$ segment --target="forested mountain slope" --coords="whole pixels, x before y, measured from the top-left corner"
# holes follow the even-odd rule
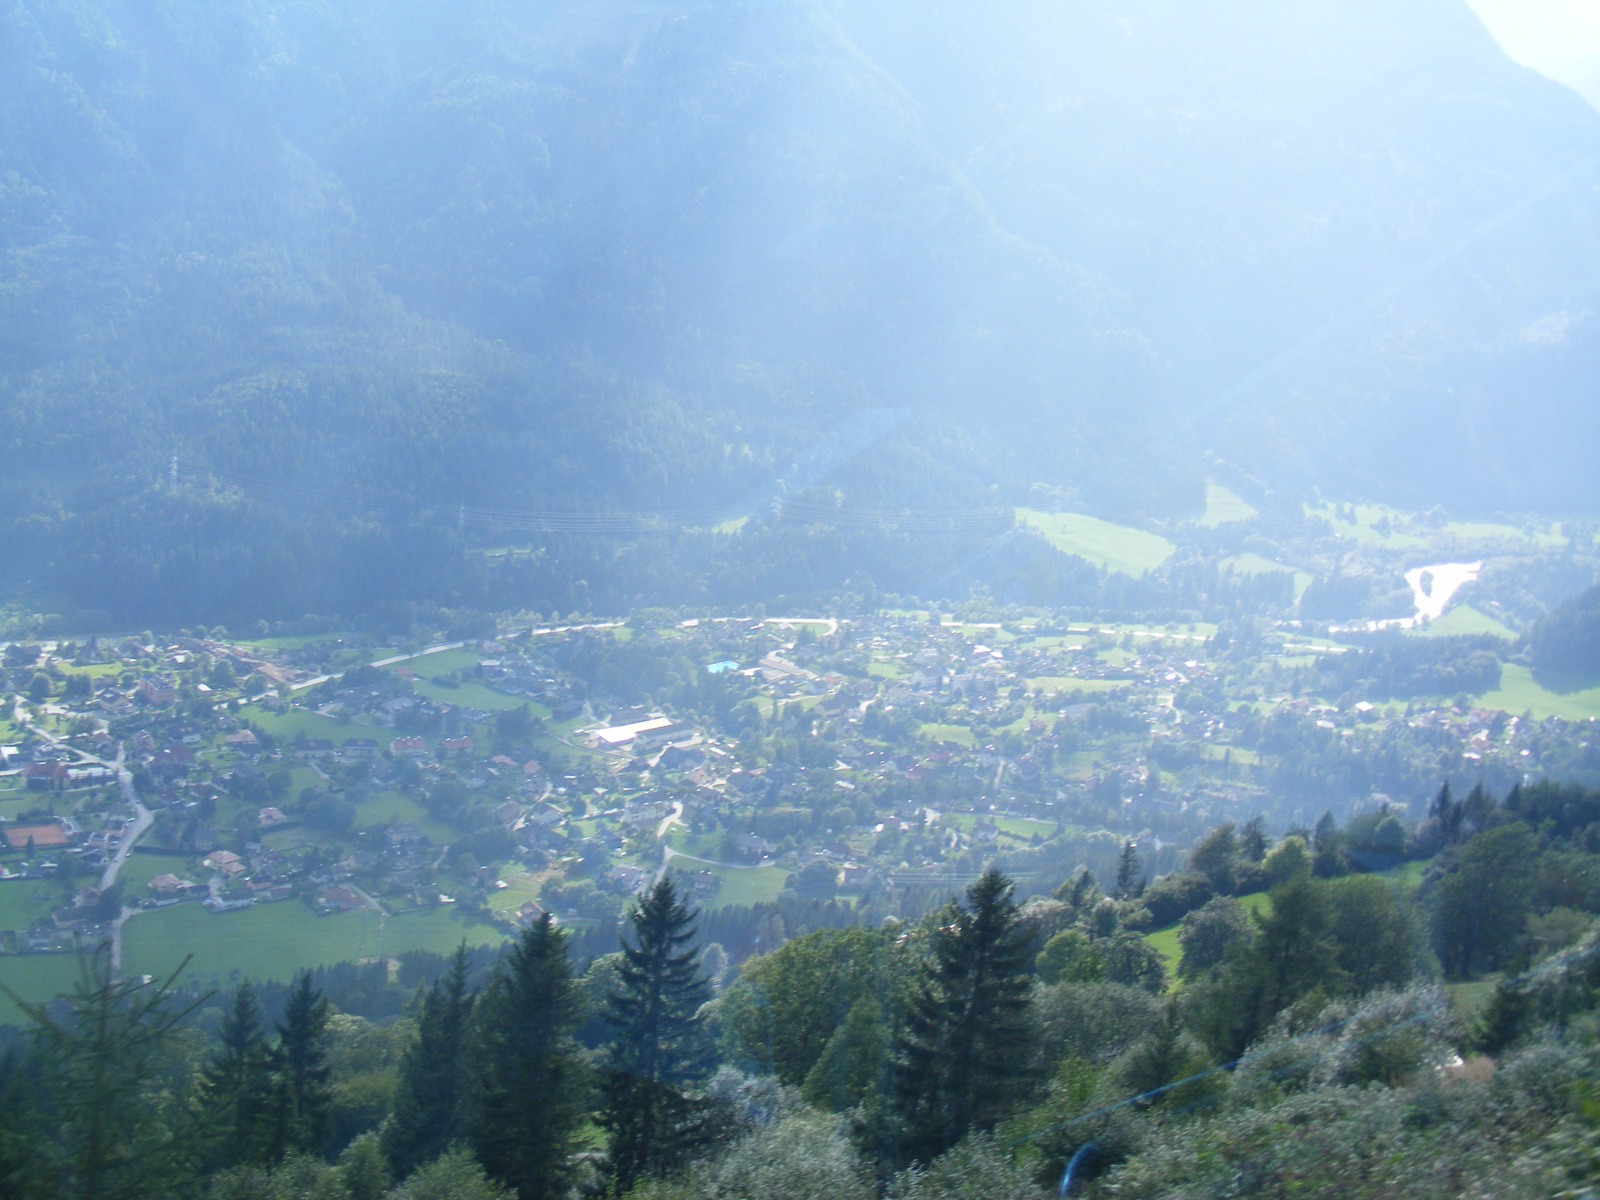
[[[826,478],[849,506],[961,509],[1016,503],[1040,483],[1060,502],[1118,514],[1196,510],[1211,451],[1283,493],[1321,487],[1466,508],[1589,506],[1597,497],[1584,449],[1594,444],[1597,115],[1573,94],[1508,61],[1463,4],[1453,2],[1060,6],[1016,0],[977,9],[951,3],[298,3],[19,0],[0,14],[0,493],[6,588],[127,618],[362,609],[385,597],[470,602],[476,588],[462,545],[528,540],[514,520],[462,520],[462,505],[482,510],[685,512],[701,526]],[[683,571],[681,548],[620,537],[572,542],[552,572],[622,598]],[[847,579],[907,545],[871,530],[804,570],[772,567],[773,590]],[[705,550],[733,572],[806,553],[757,521],[737,543]],[[861,409],[895,413],[853,433]]]

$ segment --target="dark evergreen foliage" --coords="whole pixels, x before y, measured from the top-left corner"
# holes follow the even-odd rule
[[[390,1117],[383,1130],[382,1147],[394,1177],[405,1178],[417,1167],[438,1157],[462,1135],[466,1113],[467,1043],[475,997],[468,989],[470,957],[464,943],[453,957],[449,970],[420,996],[417,1015],[417,1037],[402,1062]]]
[[[587,1111],[588,1079],[572,1036],[580,1016],[580,1000],[567,951],[567,935],[546,915],[526,931],[497,966],[476,1008],[470,1065],[474,1080],[466,1137],[487,1173],[525,1200],[555,1200],[566,1195],[572,1183],[576,1135]],[[446,1079],[444,1036],[434,1050],[439,1060],[427,1068],[433,1092],[427,1096],[441,1120],[449,1120],[444,1108],[455,1081]],[[442,1002],[463,1006],[464,963],[460,958],[442,992]]]
[[[268,1057],[273,1078],[266,1106],[266,1158],[274,1163],[295,1152],[320,1153],[328,1138],[331,1097],[325,1040],[330,1004],[313,985],[309,972],[300,972],[290,992],[283,1019],[277,1025],[278,1038]]]
[[[1115,890],[1116,899],[1126,899],[1131,897],[1142,877],[1142,865],[1135,845],[1131,840],[1124,843],[1118,863]]]
[[[210,1126],[210,1161],[217,1166],[232,1166],[258,1161],[265,1152],[263,1120],[271,1094],[269,1051],[254,990],[247,980],[235,990],[233,1007],[225,1015],[220,1032],[219,1043],[202,1070],[199,1104]]]
[[[894,1048],[893,1099],[897,1158],[903,1162],[929,1162],[974,1130],[989,1130],[1025,1094],[1030,1081],[1035,1040],[1029,996],[1034,945],[1018,919],[1011,881],[991,868],[967,892],[965,905],[951,905],[930,919],[927,945]]]
[[[623,1192],[641,1177],[671,1170],[711,1137],[707,1104],[687,1094],[687,1089],[704,1080],[714,1065],[714,1048],[700,1010],[711,990],[701,970],[696,938],[696,919],[667,877],[646,891],[628,918],[632,944],[624,942],[616,989],[608,998],[607,1017],[614,1031],[603,1074],[604,1103],[601,1121],[609,1136],[610,1163],[616,1185]]]
[[[1538,622],[1528,636],[1529,651],[1537,667],[1561,679],[1588,681],[1600,676],[1600,584],[1566,601]]]

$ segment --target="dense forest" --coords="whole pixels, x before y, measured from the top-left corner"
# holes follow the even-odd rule
[[[1554,678],[1568,680],[1586,680],[1600,676],[1600,585],[1567,600],[1536,624],[1529,634],[1529,652],[1535,664]]]
[[[104,956],[87,960],[76,992],[39,1009],[0,1060],[0,1187],[7,1196],[518,1200],[603,1193],[645,1200],[977,1195],[1360,1196],[1577,1196],[1597,1179],[1594,1067],[1600,984],[1600,793],[1544,782],[1496,799],[1481,789],[1458,799],[1445,786],[1418,827],[1381,812],[1341,830],[1330,820],[1271,842],[1258,825],[1219,827],[1196,847],[1185,870],[1150,884],[1131,842],[1102,886],[1087,870],[1020,906],[1010,880],[994,869],[922,917],[845,924],[782,937],[734,964],[666,878],[633,902],[622,949],[581,963],[569,934],[541,917],[500,954],[476,951],[302,974],[293,983],[195,997],[148,978],[114,982]],[[1364,855],[1428,855],[1415,887],[1362,871]],[[1143,932],[1177,920],[1176,981]],[[1490,989],[1484,1002],[1463,1006],[1467,980]]]
[[[1594,285],[1600,253],[1588,199],[1600,119],[1572,93],[1511,64],[1463,4],[1121,6],[1117,12],[1008,0],[977,18],[961,4],[463,4],[376,0],[350,5],[19,1],[0,16],[0,534],[5,595],[128,622],[372,612],[383,600],[621,610],[636,593],[675,603],[735,583],[739,601],[864,589],[930,594],[981,557],[1022,559],[1034,590],[1083,595],[1095,585],[1004,533],[1019,502],[1137,518],[1196,514],[1218,462],[1294,510],[1316,487],[1468,512],[1592,507]],[[532,544],[527,561],[494,571],[466,550]],[[738,537],[708,532],[746,517]]]

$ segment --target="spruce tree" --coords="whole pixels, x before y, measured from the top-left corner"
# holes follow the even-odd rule
[[[114,979],[107,944],[81,959],[79,985],[58,1003],[64,1007],[28,1004],[1,983],[0,990],[34,1025],[34,1113],[22,1128],[32,1134],[25,1171],[8,1171],[7,1187],[34,1186],[39,1196],[131,1200],[172,1194],[174,1181],[192,1176],[201,1147],[195,1115],[169,1104],[174,1034],[204,998],[180,1007],[170,991],[179,975],[188,969],[187,957],[163,983]]]
[[[668,1172],[708,1139],[707,1106],[686,1095],[686,1089],[707,1077],[714,1063],[714,1049],[699,1011],[712,992],[700,968],[694,916],[679,897],[669,877],[661,879],[637,905],[629,917],[633,946],[624,942],[617,987],[608,998],[607,1019],[615,1032],[603,1080],[605,1105],[601,1121],[608,1133],[610,1158],[616,1189],[624,1193],[641,1177]]]
[[[224,1018],[220,1033],[220,1045],[203,1067],[199,1088],[200,1109],[213,1130],[209,1156],[214,1166],[226,1167],[255,1162],[262,1152],[262,1120],[269,1094],[268,1048],[254,991],[247,980],[236,989],[232,1008]]]
[[[279,1038],[270,1055],[272,1082],[267,1105],[267,1158],[275,1163],[294,1151],[320,1153],[328,1136],[332,1094],[328,1081],[330,1072],[325,1045],[329,1005],[325,997],[312,986],[310,971],[299,973],[291,990],[283,1021],[277,1027]]]
[[[487,1174],[515,1192],[521,1200],[552,1200],[568,1195],[572,1182],[571,1158],[586,1110],[586,1080],[572,1034],[581,1016],[581,998],[567,954],[568,935],[556,928],[547,914],[527,931],[498,965],[476,1008],[471,1061],[475,1084],[466,1136]],[[464,970],[464,954],[457,954],[458,973]],[[447,984],[447,996],[459,986]]]
[[[1119,860],[1116,879],[1116,898],[1127,899],[1131,897],[1140,878],[1142,865],[1134,843],[1132,840],[1125,842]]]
[[[893,1080],[900,1162],[931,1161],[973,1130],[989,1130],[1025,1095],[1036,1047],[1030,1008],[1032,940],[1018,918],[1012,883],[992,867],[968,890],[965,907],[951,904],[931,918],[927,953],[896,1039]]]
[[[396,1179],[404,1179],[415,1169],[441,1155],[462,1133],[465,1114],[466,1053],[470,1019],[476,997],[468,991],[468,954],[464,941],[457,949],[448,972],[423,994],[418,1005],[418,1035],[402,1059],[391,1115],[383,1130],[382,1149]]]

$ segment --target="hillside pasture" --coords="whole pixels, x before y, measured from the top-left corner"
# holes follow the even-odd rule
[[[1556,691],[1542,685],[1528,666],[1507,662],[1502,668],[1500,687],[1475,698],[1473,703],[1475,707],[1506,712],[1515,716],[1530,711],[1536,720],[1551,716],[1574,721],[1600,718],[1600,686],[1570,691]]]
[[[1160,566],[1173,554],[1175,548],[1172,542],[1156,534],[1116,524],[1078,513],[1047,513],[1019,507],[1015,513],[1016,524],[1037,530],[1055,549],[1065,554],[1078,556],[1104,569],[1137,577]]]
[[[1206,486],[1206,507],[1204,515],[1196,524],[1212,528],[1228,523],[1250,520],[1259,514],[1256,509],[1230,490],[1209,481]]]

